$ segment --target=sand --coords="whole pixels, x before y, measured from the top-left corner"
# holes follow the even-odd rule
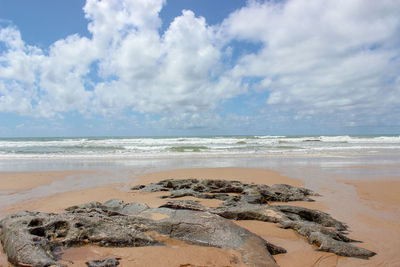
[[[400,256],[397,251],[400,246],[400,220],[399,201],[400,181],[392,178],[389,180],[330,180],[322,184],[319,192],[323,193],[329,191],[330,197],[317,197],[315,202],[295,202],[290,204],[327,211],[350,226],[350,237],[365,241],[359,245],[375,251],[379,254],[368,260],[341,257],[330,253],[319,252],[294,231],[281,229],[276,224],[253,221],[236,221],[237,224],[248,229],[275,244],[286,248],[289,253],[273,256],[281,266],[400,266]],[[213,248],[190,246],[182,242],[166,239],[167,246],[163,247],[128,248],[111,248],[88,247],[67,249],[61,252],[64,260],[70,260],[75,263],[70,266],[84,266],[84,262],[89,259],[97,259],[109,256],[122,257],[121,266],[163,266],[167,267],[178,266],[245,266],[237,262],[240,255],[236,252]],[[47,212],[60,212],[66,207],[91,201],[98,201],[103,202],[113,198],[118,198],[128,202],[144,202],[153,207],[157,207],[167,201],[159,198],[163,193],[145,193],[134,191],[124,190],[124,184],[110,184],[78,190],[63,192],[41,198],[35,198],[28,201],[22,201],[15,204],[6,205],[0,212],[3,216],[23,209]],[[263,183],[268,185],[283,183],[299,186],[305,185],[305,180],[291,178],[274,171],[261,169],[231,168],[197,168],[156,172],[139,176],[132,175],[129,185],[146,184],[168,178],[183,178],[222,179],[237,180],[248,183]],[[72,175],[77,175],[73,172],[52,172],[0,173],[0,190],[7,190],[17,192],[26,191],[36,187],[51,184],[55,178],[61,181]],[[217,200],[201,200],[202,204],[209,206],[218,206],[221,202]],[[0,265],[7,266],[4,254],[0,256]],[[353,205],[339,205],[336,203],[346,203],[346,200]],[[340,198],[341,202],[335,202],[335,198]],[[342,214],[353,214],[343,218]],[[342,192],[341,188],[349,189]],[[80,174],[85,175],[85,171]]]
[[[51,184],[55,181],[63,180],[69,176],[76,175],[82,175],[86,174],[93,173],[93,171],[51,171],[41,172],[35,171],[37,172],[0,172],[0,190],[11,191],[26,191],[34,188],[39,186]]]
[[[338,180],[340,182],[351,185],[355,187],[358,195],[361,199],[366,201],[376,209],[389,209],[393,208],[396,209],[400,209],[400,190],[399,192],[400,185],[400,181],[396,180],[385,179],[384,181],[378,180],[369,180],[365,181],[361,180],[353,180],[349,181],[343,180]]]

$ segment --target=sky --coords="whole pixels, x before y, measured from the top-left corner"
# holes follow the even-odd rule
[[[189,0],[0,0],[0,137],[47,136],[112,136],[230,135],[277,134],[292,135],[305,134],[400,134],[400,0],[289,0],[285,1]]]

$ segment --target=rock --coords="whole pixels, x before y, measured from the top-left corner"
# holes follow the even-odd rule
[[[259,192],[265,197],[267,201],[277,201],[281,202],[296,201],[315,201],[307,196],[320,196],[311,190],[305,188],[299,187],[295,187],[290,185],[284,184],[275,184],[268,188],[264,189],[259,189]]]
[[[142,203],[125,203],[121,200],[117,199],[113,199],[104,203],[101,207],[104,210],[109,210],[121,213],[121,214],[134,215],[138,214],[143,211],[149,208],[146,204]]]
[[[279,223],[283,229],[292,229],[306,238],[309,243],[319,246],[319,250],[334,253],[341,256],[364,258],[373,257],[375,253],[366,249],[354,246],[349,242],[357,242],[347,237],[346,234],[347,226],[333,218],[329,214],[319,211],[301,207],[289,206],[251,204],[243,202],[237,202],[235,206],[231,204],[226,206],[224,204],[220,207],[207,209],[205,206],[201,209],[228,219],[239,220],[255,220],[275,223]],[[172,208],[181,209],[190,208],[193,201],[189,200],[171,200],[165,205]]]
[[[83,212],[89,210],[97,209],[100,211],[106,212],[110,215],[135,215],[149,208],[146,204],[142,203],[125,203],[121,200],[117,199],[111,199],[103,204],[96,202],[90,202],[85,204],[73,206],[69,207],[64,210],[74,212]]]
[[[88,267],[114,267],[119,265],[119,262],[120,258],[108,258],[101,260],[97,260],[85,262]]]
[[[317,210],[313,210],[301,207],[292,206],[284,205],[276,205],[274,208],[284,213],[290,220],[299,221],[303,221],[301,220],[307,221],[314,222],[323,226],[328,227],[333,227],[340,231],[344,231],[347,230],[347,226],[343,223],[333,218],[328,214]]]
[[[52,253],[57,247],[90,244],[101,246],[126,247],[162,245],[162,243],[149,235],[148,232],[155,232],[193,244],[236,250],[241,253],[243,261],[250,266],[278,266],[270,253],[281,253],[285,250],[269,243],[260,237],[220,216],[207,212],[189,210],[164,208],[152,209],[147,208],[138,214],[128,216],[117,213],[110,213],[109,208],[118,212],[130,205],[118,200],[113,200],[100,205],[82,205],[82,209],[78,207],[70,208],[66,212],[59,214],[51,214],[35,212],[22,212],[11,215],[5,218],[0,222],[1,232],[0,239],[10,262],[14,264],[23,264],[37,266],[49,266],[53,265],[62,266]],[[160,214],[165,215],[160,219],[151,219]]]
[[[165,204],[159,207],[162,208],[162,207],[174,209],[176,210],[181,209],[193,210],[200,211],[206,211],[208,208],[200,204],[199,201],[185,200],[172,200],[174,201],[169,201]]]
[[[294,201],[315,201],[307,196],[318,196],[318,194],[308,189],[281,184],[271,186],[252,184],[246,184],[238,181],[214,180],[182,179],[168,179],[159,182],[147,185],[141,185],[133,187],[132,190],[140,190],[144,192],[151,192],[170,191],[170,196],[163,196],[163,198],[179,198],[189,196],[205,199],[217,199],[225,201],[232,201],[232,198],[237,198],[249,203],[258,204],[263,204],[268,202],[266,201],[277,201],[281,202]],[[234,196],[228,194],[239,194]]]
[[[283,202],[300,200],[313,201],[308,197],[319,195],[312,191],[304,188],[285,185],[277,185],[271,186],[251,184],[246,184],[236,181],[187,179],[181,180],[169,179],[145,186],[137,186],[133,189],[148,192],[169,191],[171,200],[158,208],[153,209],[142,203],[126,203],[116,198],[103,203],[92,202],[67,208],[65,213],[51,214],[25,211],[10,215],[0,221],[0,239],[10,262],[16,265],[49,266],[64,266],[57,262],[57,258],[53,253],[58,247],[90,244],[101,246],[127,247],[163,245],[162,241],[148,233],[155,233],[184,241],[190,244],[237,250],[241,254],[243,262],[250,266],[278,266],[271,255],[285,252],[285,249],[274,245],[229,220],[254,220],[275,223],[286,229],[292,229],[306,238],[309,243],[317,246],[319,250],[330,252],[343,256],[365,258],[373,256],[374,252],[353,245],[354,240],[347,237],[347,226],[326,213],[301,207],[282,205],[269,205],[267,201],[279,201]],[[224,201],[218,208],[209,208],[202,205],[197,201],[176,199],[184,196],[189,196],[204,199],[219,199]],[[86,263],[90,266],[116,266],[115,260],[107,259],[98,262],[92,261]]]
[[[292,229],[308,239],[308,243],[318,245],[320,250],[334,253],[341,256],[364,258],[368,258],[377,254],[364,248],[356,247],[348,242],[357,242],[345,236],[347,228],[346,225],[336,220],[326,213],[301,207],[289,206],[262,205],[241,203],[236,206],[221,207],[208,210],[211,212],[219,215],[225,218],[239,220],[254,220],[278,223],[285,229]]]
[[[311,232],[308,236],[309,243],[315,244],[320,247],[318,249],[322,251],[331,252],[341,256],[354,257],[366,259],[373,256],[377,254],[376,253],[365,249],[360,247],[355,246],[351,244],[341,242],[341,241],[333,239],[328,236],[318,232]]]
[[[132,186],[131,190],[139,190],[144,188],[146,186],[144,185],[138,185],[133,187]]]
[[[30,212],[22,212],[9,216],[11,220],[2,220],[0,225],[1,229],[1,240],[4,251],[7,253],[8,260],[15,265],[19,266],[22,264],[36,266],[49,266],[54,265],[59,266],[63,266],[62,264],[58,264],[53,256],[48,251],[52,251],[52,247],[46,242],[41,242],[41,239],[32,234],[24,228],[29,224],[33,226],[42,224],[42,219],[35,216],[40,216],[40,213]],[[30,220],[28,221],[16,221],[14,224],[14,219],[21,216],[23,217],[28,216]],[[11,226],[12,230],[8,232],[8,230]]]
[[[99,208],[102,204],[99,202],[88,202],[90,203],[80,204],[82,205],[77,205],[66,208],[67,211],[71,211],[77,209],[88,209]]]
[[[176,210],[174,214],[170,217],[159,221],[155,230],[160,233],[192,244],[206,246],[233,249],[240,252],[245,263],[251,266],[255,266],[259,267],[266,266],[278,266],[271,255],[271,253],[277,254],[287,252],[282,248],[278,247],[266,241],[260,237],[241,227],[217,215],[206,212],[202,212],[187,210]],[[161,211],[156,210],[157,214]]]
[[[334,253],[341,256],[354,257],[367,259],[372,256],[376,255],[376,253],[360,247],[354,246],[348,242],[360,242],[351,239],[347,237],[340,231],[334,229],[326,228],[316,223],[307,221],[297,221],[283,220],[280,222],[283,228],[289,228],[294,230],[304,237],[306,237],[309,243],[319,246],[318,250]]]
[[[220,216],[228,219],[239,220],[255,220],[275,223],[280,222],[282,218],[282,213],[278,212],[272,208],[270,208],[271,206],[255,204],[241,203],[234,206],[233,205],[220,207],[208,210],[210,212],[216,214]]]
[[[56,247],[63,246],[72,246],[81,245],[89,243],[96,244],[100,246],[142,246],[159,244],[156,240],[144,234],[138,229],[128,227],[127,222],[124,218],[129,218],[129,216],[109,216],[105,213],[94,209],[93,210],[82,212],[76,212],[77,210],[60,214],[51,214],[32,212],[22,212],[14,214],[5,218],[0,222],[1,232],[0,239],[7,254],[9,261],[16,265],[20,263],[36,266],[46,266],[57,265],[56,259],[52,252]],[[145,219],[138,218],[134,223],[138,224]]]

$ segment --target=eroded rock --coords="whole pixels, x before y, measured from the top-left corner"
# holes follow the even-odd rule
[[[112,214],[108,209],[109,205],[85,205],[68,208],[67,212],[59,214],[51,214],[35,212],[22,212],[11,215],[3,219],[0,223],[2,231],[0,238],[9,260],[13,264],[21,264],[37,266],[49,266],[54,265],[61,266],[52,252],[56,247],[89,244],[101,246],[125,247],[162,245],[162,243],[148,234],[154,232],[187,242],[191,244],[237,250],[241,253],[243,261],[250,266],[278,266],[270,253],[281,253],[286,250],[269,243],[260,237],[222,217],[208,212],[189,210],[176,210],[168,208],[146,209],[138,214],[131,215],[123,202],[114,201],[112,207]],[[165,215],[160,219],[151,219],[157,215]],[[124,209],[128,214],[121,214]],[[116,203],[120,203],[119,207]]]
[[[87,244],[102,246],[125,247],[164,245],[151,233],[155,233],[184,241],[190,244],[230,249],[240,252],[243,261],[250,266],[278,266],[271,255],[284,253],[285,249],[275,246],[262,238],[235,224],[229,220],[256,220],[277,223],[283,228],[294,230],[307,239],[309,243],[318,246],[319,250],[330,252],[343,256],[366,258],[373,256],[374,252],[355,246],[350,243],[356,241],[347,237],[347,226],[321,211],[286,205],[269,205],[267,201],[279,201],[283,202],[299,200],[312,201],[309,197],[318,195],[311,190],[285,185],[269,186],[243,183],[235,181],[186,179],[182,180],[170,179],[146,186],[138,186],[133,189],[149,192],[169,191],[171,200],[160,207],[153,209],[142,203],[126,203],[115,198],[104,203],[92,202],[67,208],[65,213],[53,214],[23,211],[6,217],[0,223],[0,239],[11,263],[38,266],[63,266],[52,252],[57,248],[63,246],[77,246]],[[216,198],[224,201],[220,207],[210,208],[201,205],[199,201],[174,199],[183,196],[190,196],[200,198]],[[89,264],[116,264],[113,260],[97,262],[93,261]],[[114,265],[88,265],[92,266],[116,266]]]
[[[95,260],[86,262],[86,265],[89,267],[114,267],[119,265],[119,262],[120,258],[117,258],[112,257],[101,260]]]
[[[167,179],[159,182],[147,185],[139,185],[130,189],[135,190],[140,190],[144,192],[153,192],[170,191],[170,196],[163,196],[163,198],[178,198],[188,196],[204,199],[217,199],[225,201],[237,201],[244,200],[249,203],[258,204],[262,204],[268,201],[277,201],[281,202],[294,201],[315,201],[308,196],[318,196],[318,194],[308,189],[300,187],[295,187],[290,185],[280,184],[271,186],[255,184],[248,184],[237,181],[218,180],[178,179]],[[234,196],[228,194],[238,194]]]
[[[297,201],[301,200],[306,201],[314,201],[308,196],[318,196],[318,194],[309,189],[281,184],[271,186],[254,184],[247,184],[236,181],[214,180],[182,179],[184,180],[168,179],[154,184],[144,185],[139,186],[133,189],[149,192],[169,191],[171,195],[162,197],[171,199],[187,196],[196,197],[202,199],[219,199],[224,201],[220,207],[211,209],[202,206],[198,203],[194,203],[188,200],[172,200],[167,202],[164,206],[176,209],[195,209],[209,212],[228,219],[241,220],[255,220],[275,223],[279,223],[284,228],[294,230],[307,239],[310,244],[317,245],[320,250],[334,253],[338,255],[352,257],[367,258],[375,255],[375,253],[366,249],[355,246],[349,243],[356,241],[347,237],[347,226],[343,223],[333,218],[328,214],[317,210],[313,210],[301,207],[282,205],[268,205],[268,201],[280,202]]]
[[[169,208],[178,210],[178,209],[202,211],[204,211],[208,210],[208,208],[200,204],[199,201],[185,200],[176,200],[172,201],[169,201],[165,204],[161,206],[160,207],[160,208],[164,207],[165,208]]]
[[[215,208],[198,207],[209,212],[228,219],[239,220],[255,220],[275,223],[279,223],[282,228],[294,230],[307,239],[310,244],[317,245],[319,250],[334,253],[341,256],[364,258],[372,257],[376,253],[353,245],[349,242],[359,242],[349,238],[346,235],[347,226],[333,218],[328,214],[317,210],[313,210],[301,207],[289,206],[251,204],[240,202],[236,205],[232,205]],[[192,201],[188,200],[189,204],[185,204],[185,200],[176,201],[172,200],[165,205],[178,209],[187,209]]]

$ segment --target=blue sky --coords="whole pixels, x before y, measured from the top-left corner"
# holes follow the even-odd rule
[[[400,130],[400,16],[400,2],[391,0],[317,1],[298,0],[276,1],[203,0],[199,1],[177,0],[92,0],[82,1],[40,0],[0,0],[0,136],[174,135],[257,134],[398,134]]]

